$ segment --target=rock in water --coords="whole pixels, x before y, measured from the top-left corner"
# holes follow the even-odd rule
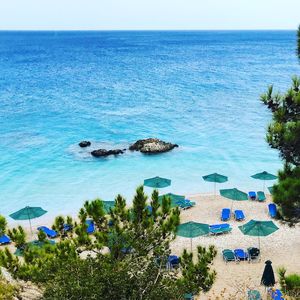
[[[176,144],[169,143],[155,138],[147,138],[149,139],[144,139],[136,141],[136,142],[129,147],[129,150],[136,151],[141,151],[139,152],[150,154],[167,152],[179,146]]]
[[[101,149],[97,149],[99,150],[95,150],[91,152],[91,155],[95,157],[105,157],[111,155],[116,155],[123,154],[124,152],[124,151],[120,149],[111,150]]]
[[[79,146],[83,148],[86,147],[90,146],[91,144],[91,142],[89,141],[81,141],[79,144]]]

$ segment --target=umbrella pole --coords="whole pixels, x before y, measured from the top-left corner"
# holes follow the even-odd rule
[[[216,198],[216,182],[214,182],[214,201]]]
[[[27,210],[28,218],[30,227],[31,235],[31,239],[33,237],[33,233],[32,228],[30,216],[28,207],[27,206]]]
[[[191,254],[192,252],[192,238],[190,239],[191,245]]]
[[[259,262],[261,259],[261,251],[260,247],[261,249],[260,244],[260,236],[258,236],[258,240],[259,244],[258,242],[259,246],[259,252],[260,250],[259,255]]]

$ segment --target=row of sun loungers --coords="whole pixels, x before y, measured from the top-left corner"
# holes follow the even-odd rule
[[[247,249],[247,251],[240,249],[239,248],[234,250],[226,249],[222,251],[223,260],[227,263],[228,262],[233,261],[237,262],[242,261],[253,261],[259,259],[260,254],[260,250],[259,249],[254,247],[251,247]]]
[[[231,216],[231,210],[228,208],[223,208],[221,214],[221,219],[222,221],[226,221],[230,220]],[[234,216],[235,220],[240,221],[244,220],[245,218],[244,212],[241,210],[235,210],[234,212]]]
[[[37,228],[39,231],[43,231],[47,236],[48,238],[52,239],[58,237],[58,233],[56,231],[45,226],[41,226]],[[95,232],[95,226],[93,221],[91,220],[86,220],[86,223],[87,227],[86,232],[89,234],[91,234]],[[71,229],[70,225],[66,224],[64,226],[64,230],[67,231],[71,230]]]
[[[269,288],[268,291],[269,296],[274,300],[284,300],[282,292],[278,289]],[[262,297],[259,291],[257,290],[250,290],[247,292],[248,300],[262,300]]]
[[[231,210],[228,208],[223,208],[221,212],[221,219],[222,221],[226,221],[230,220],[231,216]],[[268,211],[271,218],[275,218],[277,214],[277,209],[276,204],[272,203],[271,202],[268,206]],[[235,220],[240,221],[244,220],[245,218],[244,212],[241,210],[235,210],[234,212],[234,216]]]
[[[266,199],[265,193],[262,191],[258,191],[257,193],[254,191],[250,191],[248,194],[250,200],[256,200],[260,202],[264,202]]]

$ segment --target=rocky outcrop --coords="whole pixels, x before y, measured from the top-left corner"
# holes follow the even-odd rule
[[[161,153],[169,151],[179,146],[176,144],[169,143],[155,138],[147,138],[149,139],[144,139],[136,141],[136,142],[129,147],[129,150],[134,151],[139,151],[143,153],[150,154]]]
[[[91,152],[91,155],[95,157],[104,157],[112,155],[116,155],[123,154],[125,150],[126,149],[121,150],[121,149],[108,150],[104,149],[97,149],[99,150],[95,150]]]
[[[90,146],[91,144],[91,142],[89,141],[81,141],[78,145],[83,148],[86,147]]]

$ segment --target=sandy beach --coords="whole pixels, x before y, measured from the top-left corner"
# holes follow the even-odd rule
[[[279,228],[275,233],[269,236],[261,238],[261,262],[243,262],[237,263],[233,262],[225,263],[222,258],[222,250],[241,248],[246,249],[251,246],[258,247],[258,237],[244,236],[238,228],[238,226],[246,223],[252,219],[261,220],[270,220],[267,204],[271,202],[271,196],[267,194],[267,201],[260,203],[256,201],[233,201],[233,209],[243,209],[246,219],[242,222],[235,221],[232,217],[229,222],[232,228],[232,232],[227,234],[212,236],[205,236],[194,238],[192,242],[193,248],[193,252],[196,253],[197,245],[207,246],[214,245],[218,251],[217,257],[214,259],[213,267],[217,272],[217,279],[211,291],[206,295],[202,294],[198,299],[216,299],[225,288],[226,299],[244,299],[246,291],[250,288],[260,290],[261,294],[266,298],[266,293],[264,288],[259,284],[264,267],[265,260],[272,260],[274,271],[280,266],[284,266],[288,273],[300,271],[300,235],[299,226],[292,228],[277,221],[273,220]],[[196,206],[190,209],[181,211],[181,223],[189,221],[211,224],[217,224],[222,223],[220,220],[220,213],[222,209],[226,207],[230,208],[232,204],[231,200],[218,196],[215,197],[210,194],[199,194],[195,195],[186,195],[187,198],[196,202]],[[185,247],[190,251],[190,239],[184,238],[178,236],[171,244],[172,254],[180,255]],[[33,230],[35,235],[37,226],[43,225],[52,226],[53,219],[46,216],[32,221]],[[25,229],[30,237],[30,231],[27,221],[19,222]],[[276,280],[278,280],[277,274],[275,274]],[[10,245],[12,251],[14,246]]]
[[[221,254],[223,249],[232,249],[241,248],[246,249],[251,246],[258,247],[258,237],[244,236],[237,227],[253,219],[258,220],[270,220],[267,204],[271,202],[271,198],[268,194],[267,199],[263,204],[256,201],[234,201],[233,205],[233,209],[243,209],[246,219],[242,222],[237,222],[232,218],[229,222],[233,229],[231,233],[217,236],[204,236],[193,239],[193,251],[196,252],[197,245],[207,246],[212,244],[216,246],[218,253],[214,261],[213,267],[217,272],[217,279],[211,291],[206,295],[202,295],[197,299],[216,299],[216,296],[220,294],[222,290],[226,289],[225,295],[234,295],[232,299],[243,299],[248,288],[260,290],[261,294],[266,298],[266,293],[264,288],[259,285],[264,268],[264,262],[267,260],[272,260],[274,272],[280,266],[284,266],[288,273],[300,271],[300,234],[299,227],[291,228],[278,222],[273,220],[279,228],[276,232],[269,236],[261,238],[261,261],[252,263],[244,262],[237,263],[231,262],[226,264],[223,260]],[[194,221],[202,223],[215,224],[223,223],[220,220],[220,213],[222,209],[226,207],[230,208],[232,204],[231,200],[218,196],[214,199],[213,195],[202,195],[191,195],[186,197],[196,202],[196,206],[181,213],[181,222]],[[182,237],[177,237],[171,246],[174,253],[179,255],[184,248],[190,249],[190,240]],[[277,273],[274,278],[278,280]]]

